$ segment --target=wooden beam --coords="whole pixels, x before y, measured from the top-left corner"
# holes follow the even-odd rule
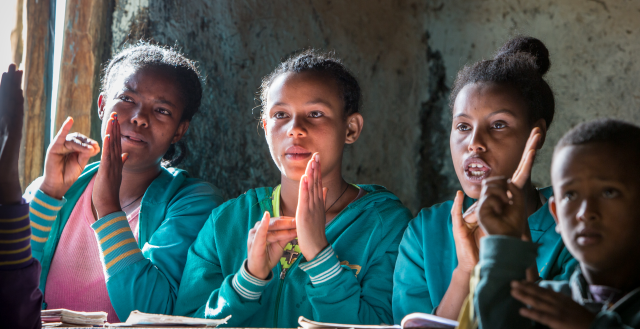
[[[49,50],[52,40],[49,29],[51,22],[50,9],[50,0],[25,0],[26,4],[27,22],[26,40],[24,56],[24,76],[25,122],[23,130],[23,135],[21,161],[21,183],[24,188],[43,173],[44,153],[45,130],[47,114],[47,85],[48,71],[47,63]]]
[[[113,0],[67,0],[65,21],[63,49],[55,125],[56,132],[68,116],[74,117],[74,124],[72,131],[81,133],[87,136],[92,136],[92,127],[91,122],[96,108],[95,104],[98,96],[100,81],[100,71],[103,60],[109,56],[110,42],[111,17],[113,12]]]

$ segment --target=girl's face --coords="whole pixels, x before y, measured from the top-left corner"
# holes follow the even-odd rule
[[[299,180],[304,173],[307,164],[313,152],[319,152],[323,176],[328,177],[331,173],[340,172],[344,143],[350,144],[356,141],[362,128],[362,115],[355,113],[345,119],[343,102],[338,84],[331,78],[321,74],[309,72],[301,73],[286,73],[275,78],[268,90],[266,106],[263,116],[263,127],[265,131],[265,136],[273,159],[283,176],[293,180]]]
[[[540,126],[543,132],[543,137],[546,132],[546,126],[542,118],[532,126],[529,121],[527,107],[515,88],[506,85],[491,83],[477,83],[466,85],[458,94],[454,103],[452,127],[450,138],[450,147],[453,161],[458,178],[466,195],[477,200],[480,194],[482,180],[488,177],[498,176],[511,177],[517,168],[531,131],[536,126]]]
[[[153,167],[157,167],[171,144],[179,141],[189,127],[189,121],[181,122],[184,105],[183,97],[171,76],[159,69],[150,68],[138,69],[131,67],[121,67],[111,79],[106,94],[100,95],[98,102],[100,119],[110,118],[111,112],[117,112],[122,134],[121,140],[123,152],[130,154],[125,166],[127,170],[143,170]],[[101,130],[103,140],[108,121],[103,119]]]

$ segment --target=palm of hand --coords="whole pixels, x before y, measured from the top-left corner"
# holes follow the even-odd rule
[[[479,258],[479,249],[475,237],[475,232],[478,227],[468,226],[466,221],[473,222],[473,219],[469,219],[468,216],[474,216],[472,212],[463,216],[462,211],[464,195],[461,191],[458,191],[451,212],[454,238],[458,263],[458,267],[466,273],[470,273],[478,262]]]
[[[326,220],[319,156],[316,152],[312,157],[308,164],[304,175],[301,179],[296,213],[297,229],[299,240],[300,249],[307,260],[311,260],[325,248],[328,244],[325,231]]]

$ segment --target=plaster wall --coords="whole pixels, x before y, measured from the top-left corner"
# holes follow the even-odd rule
[[[269,73],[283,58],[297,50],[309,47],[335,51],[358,77],[363,90],[365,126],[360,141],[345,150],[344,175],[349,182],[382,184],[398,195],[414,213],[421,207],[452,198],[459,185],[452,167],[448,143],[451,124],[447,97],[456,73],[464,64],[490,57],[503,42],[516,33],[532,35],[544,41],[550,50],[552,66],[547,76],[556,94],[556,117],[534,168],[533,182],[543,187],[550,183],[548,170],[553,147],[562,134],[576,124],[598,117],[615,117],[640,123],[640,91],[636,83],[640,67],[633,55],[640,54],[640,0],[573,0],[551,1],[497,0],[434,0],[418,2],[396,0],[308,1],[239,1],[117,0],[113,17],[113,53],[127,41],[145,37],[166,44],[179,46],[191,58],[197,60],[206,79],[203,106],[191,125],[187,140],[191,155],[183,166],[195,176],[208,180],[226,192],[227,197],[234,197],[250,188],[277,184],[279,177],[258,124],[259,109],[255,94],[263,76]]]

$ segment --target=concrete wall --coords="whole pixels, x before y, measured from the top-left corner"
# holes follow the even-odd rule
[[[542,38],[550,50],[553,64],[548,76],[557,96],[557,114],[546,144],[534,170],[534,183],[549,185],[548,168],[552,147],[563,132],[577,123],[600,116],[614,116],[640,123],[640,92],[634,83],[640,69],[631,54],[640,54],[640,1],[593,1],[573,0],[536,2],[513,0],[479,1],[459,0],[414,2],[397,0],[307,1],[210,1],[146,0],[117,0],[113,17],[113,52],[128,40],[147,37],[166,44],[180,46],[188,56],[198,61],[206,79],[203,107],[191,126],[187,139],[192,155],[183,165],[192,174],[212,182],[232,198],[252,187],[278,184],[279,174],[272,162],[261,130],[257,128],[256,92],[262,78],[285,56],[306,46],[335,51],[359,77],[365,97],[363,111],[365,126],[360,141],[346,150],[344,166],[345,177],[349,182],[381,184],[393,191],[415,212],[420,208],[452,197],[459,185],[451,164],[448,144],[450,117],[447,101],[449,88],[458,69],[467,62],[489,57],[514,31]]]

